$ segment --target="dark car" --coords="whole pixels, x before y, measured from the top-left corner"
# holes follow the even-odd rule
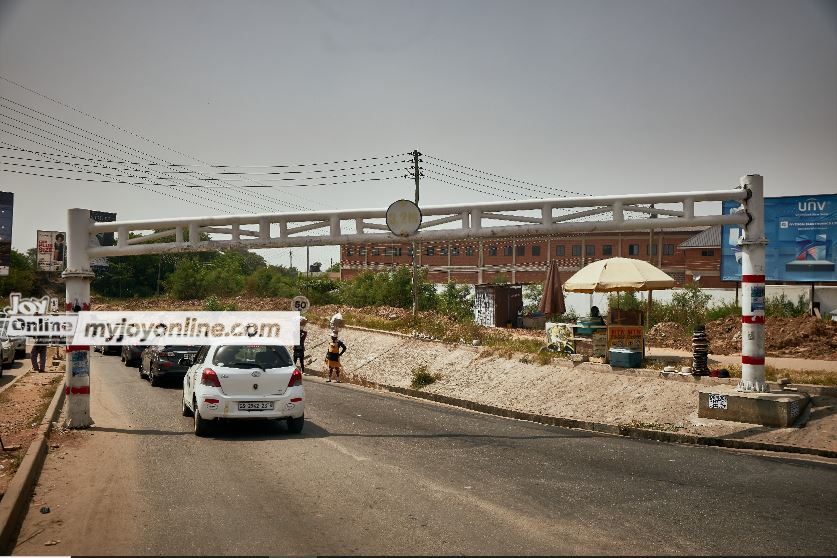
[[[147,346],[142,352],[139,367],[140,378],[148,378],[152,386],[159,386],[163,378],[182,379],[190,366],[180,363],[184,359],[192,360],[201,346],[182,346],[168,345],[160,346]]]
[[[126,344],[121,346],[121,359],[126,367],[139,366],[140,364],[142,353],[147,346],[143,345]]]

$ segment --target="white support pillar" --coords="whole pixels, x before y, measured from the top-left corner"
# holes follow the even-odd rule
[[[90,262],[87,252],[91,220],[89,209],[69,209],[68,214],[67,241],[67,266],[62,275],[65,280],[66,295],[65,308],[68,313],[90,310],[90,285],[94,276],[90,268]],[[68,346],[66,353],[65,387],[67,404],[67,418],[66,427],[71,428],[86,428],[94,424],[90,415],[90,346]]]
[[[747,392],[767,392],[768,388],[765,379],[764,321],[765,295],[765,248],[767,241],[764,235],[764,205],[763,178],[759,175],[747,175],[740,179],[741,187],[750,194],[743,204],[750,220],[743,228],[743,235],[740,240],[742,260],[742,375],[737,390]]]

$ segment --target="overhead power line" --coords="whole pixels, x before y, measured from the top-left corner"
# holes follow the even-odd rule
[[[590,195],[555,187],[545,187],[545,186],[527,181],[516,179],[485,171],[470,166],[464,165],[429,155],[425,155],[430,159],[476,172],[489,176],[491,176],[530,186],[537,187],[542,189],[546,188],[553,190],[561,191],[576,196],[583,196]]]
[[[95,116],[52,97],[43,94],[1,75],[0,78],[23,89],[60,105],[102,123],[163,148],[179,154],[184,157],[206,164],[206,162],[150,139],[140,135]],[[256,193],[255,195],[273,204],[279,204],[299,209],[299,205],[276,199],[276,198]],[[239,199],[233,198],[224,192],[222,196],[231,199]],[[149,158],[163,159],[145,154]],[[135,148],[131,148],[133,151],[142,152]],[[18,103],[19,106],[26,106],[21,104]],[[91,131],[87,133],[93,134]],[[303,207],[302,209],[308,209]]]

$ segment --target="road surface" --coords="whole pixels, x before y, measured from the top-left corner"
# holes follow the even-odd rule
[[[114,357],[95,356],[92,381],[94,429],[60,437],[61,447],[51,451],[18,541],[17,554],[380,554],[641,554],[832,554],[837,546],[837,467],[829,464],[732,453],[712,448],[689,447],[598,435],[500,418],[306,377],[307,421],[303,436],[288,435],[283,424],[246,424],[220,429],[214,438],[200,439],[191,434],[192,420],[179,415],[180,387],[154,388]],[[42,504],[52,507],[49,515],[37,512]]]

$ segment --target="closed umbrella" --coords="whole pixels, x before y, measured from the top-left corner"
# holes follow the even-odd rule
[[[539,311],[547,315],[561,315],[566,312],[565,301],[557,261],[552,261],[545,280],[543,296],[540,301],[539,307]]]

